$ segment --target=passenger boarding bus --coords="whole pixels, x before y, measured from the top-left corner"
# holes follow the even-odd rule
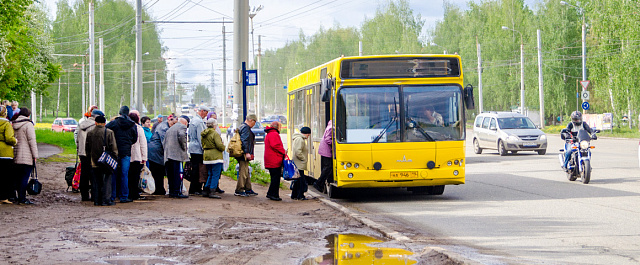
[[[328,121],[333,120],[333,179],[326,188],[330,197],[336,197],[347,188],[405,187],[412,192],[436,195],[444,194],[444,185],[465,184],[465,109],[474,109],[472,85],[463,88],[463,76],[460,55],[378,55],[374,56],[341,57],[309,70],[290,79],[288,85],[288,146],[291,151],[292,134],[304,126],[310,127],[312,132],[308,141],[309,155],[308,174],[316,178],[321,175],[320,157],[316,152]]]

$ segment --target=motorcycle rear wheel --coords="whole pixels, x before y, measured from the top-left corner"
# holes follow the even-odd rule
[[[584,160],[582,163],[583,170],[581,173],[581,179],[583,184],[588,184],[590,180],[591,172],[590,160]]]

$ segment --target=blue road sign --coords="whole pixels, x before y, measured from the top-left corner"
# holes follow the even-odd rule
[[[245,75],[246,81],[246,85],[249,86],[254,86],[258,84],[258,79],[257,70],[246,70],[246,77]]]
[[[582,109],[584,110],[588,110],[590,106],[589,102],[583,102],[582,105]]]

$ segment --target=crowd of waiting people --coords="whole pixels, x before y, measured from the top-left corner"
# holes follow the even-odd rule
[[[38,154],[34,125],[30,119],[31,113],[29,109],[25,108],[18,108],[18,102],[11,102],[4,100],[0,106],[0,167],[5,173],[0,180],[0,203],[5,204],[11,203],[28,205],[33,203],[26,196],[28,181],[35,166]]]
[[[93,201],[96,206],[108,206],[145,199],[138,185],[139,180],[145,166],[149,169],[154,180],[156,189],[153,195],[167,195],[171,198],[180,199],[195,195],[219,199],[224,192],[219,185],[225,157],[226,143],[218,126],[216,113],[205,107],[200,107],[194,117],[170,115],[166,118],[159,114],[154,125],[148,116],[140,117],[140,113],[125,106],[120,108],[119,115],[107,121],[104,113],[95,106],[91,106],[79,121],[74,137],[80,162],[80,178],[79,189],[82,201]],[[34,204],[26,198],[26,186],[38,156],[34,127],[28,108],[17,108],[18,102],[3,101],[0,107],[0,168],[12,168],[12,178],[2,178],[0,197],[1,203]],[[330,121],[319,149],[322,160],[322,173],[319,181],[305,175],[308,153],[306,141],[311,133],[310,127],[302,127],[292,138],[292,158],[302,177],[293,181],[291,198],[295,200],[306,200],[305,193],[309,184],[322,191],[327,180],[331,182],[331,123]],[[271,182],[266,197],[275,201],[281,201],[279,194],[280,180],[282,176],[283,160],[288,157],[280,136],[281,124],[276,121],[266,127],[264,166],[270,172]],[[234,196],[249,197],[258,195],[252,188],[249,164],[254,158],[255,136],[251,129],[257,121],[256,115],[250,113],[236,131],[240,134],[243,156],[234,158],[238,161],[238,176]],[[113,170],[98,162],[104,151],[110,152],[117,160],[117,168]],[[182,176],[190,175],[188,194],[184,194]],[[165,176],[168,183],[168,192],[165,188]],[[184,168],[188,160],[191,168]]]

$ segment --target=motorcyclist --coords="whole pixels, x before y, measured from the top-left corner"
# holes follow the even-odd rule
[[[582,113],[578,111],[574,111],[571,115],[571,121],[566,128],[562,129],[561,133],[561,137],[563,140],[572,138],[577,136],[578,131],[582,129],[586,131],[591,135],[593,140],[597,139],[597,136],[593,133],[592,129],[588,125],[588,124],[582,121]],[[573,152],[577,151],[577,149],[572,149],[569,143],[565,142],[565,156],[564,163],[562,167],[567,172],[567,165],[570,159]]]

